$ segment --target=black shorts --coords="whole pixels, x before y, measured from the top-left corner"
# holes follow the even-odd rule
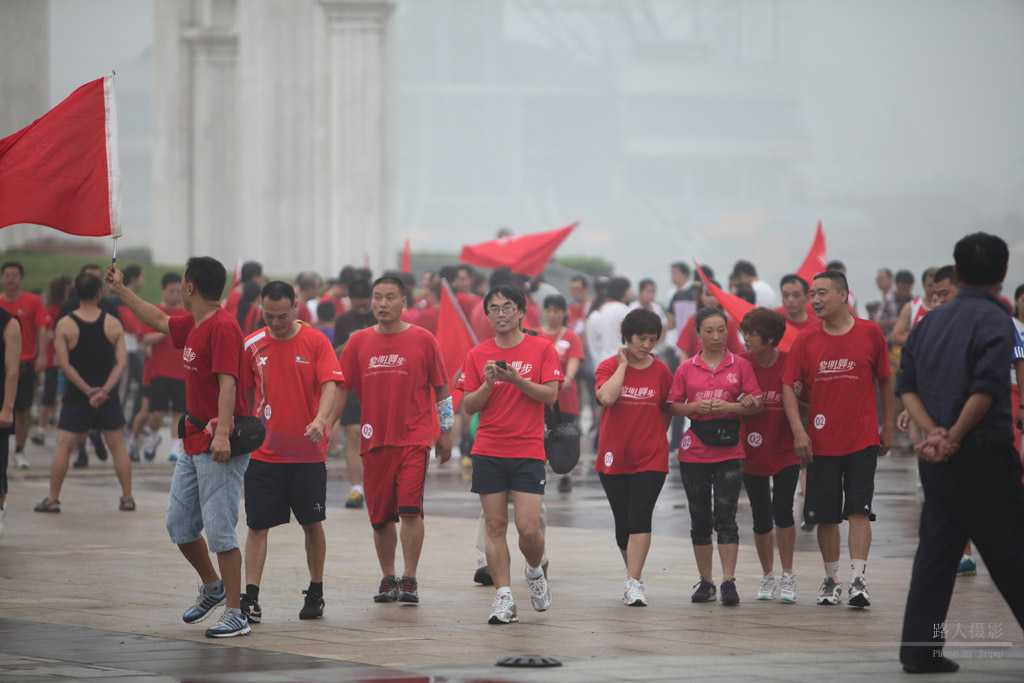
[[[34,367],[34,361],[22,361],[19,365],[19,373],[16,397],[14,407],[14,412],[21,412],[30,410],[34,399],[34,395],[36,379],[36,373]]]
[[[354,390],[350,390],[347,397],[346,403],[340,417],[340,423],[342,426],[357,425],[361,425],[361,407]]]
[[[472,454],[472,475],[471,492],[478,494],[489,494],[507,491],[516,491],[543,495],[546,475],[544,461],[532,458],[511,458]]]
[[[119,399],[115,393],[104,403],[97,408],[87,405],[62,405],[58,421],[58,429],[80,434],[96,429],[103,431],[117,430],[123,427],[126,423]]]
[[[186,413],[186,396],[185,381],[166,377],[152,377],[150,383],[149,390],[150,410],[154,412],[165,412],[169,410],[175,413]]]
[[[876,519],[872,504],[878,447],[872,446],[844,456],[815,456],[807,468],[807,489],[805,497],[805,518],[807,522],[821,524],[837,524],[851,515],[867,515],[872,522]]]
[[[57,397],[58,377],[59,368],[55,367],[50,367],[45,369],[43,385],[43,391],[40,403],[44,406],[55,406]]]
[[[325,462],[303,463],[277,463],[250,459],[244,478],[245,508],[248,527],[254,529],[267,529],[290,522],[290,512],[294,513],[297,522],[301,525],[308,525],[325,520],[326,490],[326,466]]]

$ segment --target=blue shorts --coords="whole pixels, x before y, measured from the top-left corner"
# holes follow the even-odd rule
[[[489,494],[507,491],[516,491],[543,495],[544,491],[546,472],[543,460],[531,458],[511,458],[472,454],[472,475],[471,492],[478,494]]]
[[[239,508],[244,476],[249,460],[249,455],[236,456],[223,463],[214,462],[209,451],[194,455],[180,455],[175,466],[170,492],[170,499],[165,525],[174,544],[186,544],[198,540],[205,528],[209,550],[216,553],[229,551],[239,547],[235,528],[238,522]]]

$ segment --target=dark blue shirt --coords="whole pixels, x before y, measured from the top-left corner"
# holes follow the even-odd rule
[[[936,308],[915,325],[901,353],[900,373],[896,393],[917,393],[937,425],[948,428],[954,424],[969,396],[978,392],[993,396],[993,405],[974,429],[989,429],[1012,430],[1010,374],[1016,338],[1015,328],[1002,303],[992,294],[978,288],[964,287],[955,299]]]

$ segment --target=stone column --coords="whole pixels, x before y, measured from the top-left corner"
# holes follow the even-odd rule
[[[319,0],[327,19],[327,31],[323,46],[323,100],[318,110],[322,117],[323,152],[318,164],[321,171],[317,186],[317,232],[324,241],[320,243],[330,251],[331,274],[342,264],[362,265],[367,258],[375,273],[395,266],[391,230],[393,193],[394,121],[394,78],[392,41],[394,0]]]
[[[0,61],[0,138],[6,137],[27,126],[50,110],[49,93],[49,3],[32,0],[5,0],[0,7],[0,44],[3,48],[3,57]],[[60,239],[62,235],[50,229],[26,226],[10,226],[0,230],[0,248],[7,248],[35,237],[52,237]]]

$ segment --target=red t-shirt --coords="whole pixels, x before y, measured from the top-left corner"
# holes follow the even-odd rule
[[[39,329],[48,326],[50,322],[50,316],[40,298],[31,292],[22,292],[17,299],[10,301],[0,294],[0,306],[19,319],[22,335],[21,361],[31,361],[37,357],[37,342]]]
[[[464,314],[468,319],[475,308],[482,308],[482,303],[483,299],[479,295],[467,292],[456,292],[455,294],[456,300],[462,309]]]
[[[543,329],[537,329],[539,336],[546,338],[553,344],[561,364],[564,379],[569,359],[576,358],[582,362],[585,358],[585,353],[579,336],[566,326],[562,333],[549,335],[543,332]],[[578,388],[575,381],[569,386],[563,385],[558,394],[559,409],[563,413],[575,416],[579,414],[579,403]]]
[[[312,324],[313,320],[312,314],[307,305],[299,300],[297,307],[297,319],[308,324]]]
[[[57,367],[54,340],[54,332],[58,313],[60,307],[56,305],[46,305],[46,311],[49,317],[49,321],[47,324],[47,328],[50,334],[50,339],[47,346],[46,357],[46,368],[52,368]]]
[[[144,371],[145,379],[144,385],[148,386],[150,380],[154,377],[161,377],[179,380],[185,380],[185,369],[182,359],[182,355],[169,335],[165,335],[161,340],[151,345],[151,353],[147,359]],[[189,312],[182,307],[171,308],[159,303],[156,307],[171,317],[189,316]],[[141,324],[142,335],[146,335],[156,332],[147,325]]]
[[[428,448],[433,440],[437,416],[434,388],[448,383],[440,348],[434,336],[420,326],[410,325],[406,330],[393,334],[381,334],[375,326],[354,332],[346,344],[340,358],[341,369],[344,376],[342,386],[354,390],[361,405],[361,427],[360,453],[364,454],[373,449],[386,446],[420,446]]]
[[[240,290],[232,288],[229,292],[225,301],[222,306],[233,317],[237,317],[237,313],[242,294]]]
[[[306,427],[312,422],[318,412],[322,384],[329,381],[341,382],[343,378],[337,359],[326,336],[308,325],[300,324],[298,332],[289,340],[275,340],[266,328],[249,335],[244,342],[243,388],[254,390],[255,406],[253,414],[262,418],[266,431],[265,442],[251,455],[254,460],[283,463],[326,462],[326,438],[315,444],[305,438]]]
[[[243,367],[242,358],[243,336],[235,319],[224,310],[218,309],[212,316],[204,321],[197,327],[191,315],[171,316],[168,321],[170,336],[175,348],[183,349],[182,358],[184,362],[186,389],[186,404],[188,413],[198,421],[205,424],[218,416],[218,404],[220,392],[217,374],[232,375],[236,380],[235,403],[233,414],[239,416],[247,414],[241,378]],[[184,444],[185,452],[190,455],[209,452],[211,438],[187,420]]]
[[[690,357],[697,355],[703,348],[700,343],[695,329],[696,313],[687,320],[676,341],[676,345]],[[742,353],[745,347],[738,324],[730,317],[726,315],[727,331],[726,349],[736,354]]]
[[[426,329],[436,336],[437,332],[440,309],[440,307],[430,307],[421,309],[415,319],[415,324]]]
[[[844,335],[830,335],[822,327],[807,329],[797,337],[789,353],[782,381],[788,386],[799,380],[810,390],[808,430],[815,456],[832,456],[849,454],[880,443],[875,381],[891,374],[887,345],[881,329],[875,322],[854,318],[854,326]]]
[[[673,380],[672,373],[663,362],[655,358],[649,367],[642,370],[627,366],[619,397],[613,405],[603,407],[595,471],[608,474],[631,474],[643,471],[668,472],[669,447],[663,414],[667,408],[667,401]],[[619,364],[614,356],[601,362],[595,373],[595,388],[599,390],[617,370]]]
[[[756,380],[753,369],[747,360],[727,350],[725,356],[715,369],[711,371],[698,354],[681,363],[676,372],[668,399],[669,402],[693,402],[702,400],[719,399],[729,402],[737,402],[740,394],[747,394],[756,398],[762,395]],[[680,445],[679,460],[683,462],[701,462],[712,463],[745,457],[742,441],[733,446],[708,446],[693,432],[692,427],[685,432]],[[734,414],[709,414],[690,414],[690,422],[735,418],[744,419]]]
[[[496,457],[545,459],[543,439],[544,429],[544,404],[528,397],[521,391],[510,384],[498,380],[492,388],[482,411],[472,453]],[[505,360],[510,368],[514,368],[528,380],[540,384],[555,380],[561,384],[564,378],[558,356],[552,344],[543,338],[527,334],[521,342],[512,348],[499,348],[493,338],[469,350],[457,384],[458,388],[468,393],[476,390],[484,384],[483,368],[488,360]]]
[[[744,416],[741,421],[741,438],[745,454],[744,472],[755,476],[772,476],[785,468],[800,462],[794,451],[794,438],[782,405],[782,377],[788,353],[782,351],[773,366],[767,368],[760,366],[752,353],[741,354],[751,365],[764,402],[764,410],[760,414]]]
[[[813,311],[808,314],[803,322],[797,322],[790,319],[787,314],[784,307],[774,309],[785,317],[787,326],[788,327],[795,327],[798,333],[808,328],[818,326],[820,327],[822,323],[820,319],[816,317]]]

